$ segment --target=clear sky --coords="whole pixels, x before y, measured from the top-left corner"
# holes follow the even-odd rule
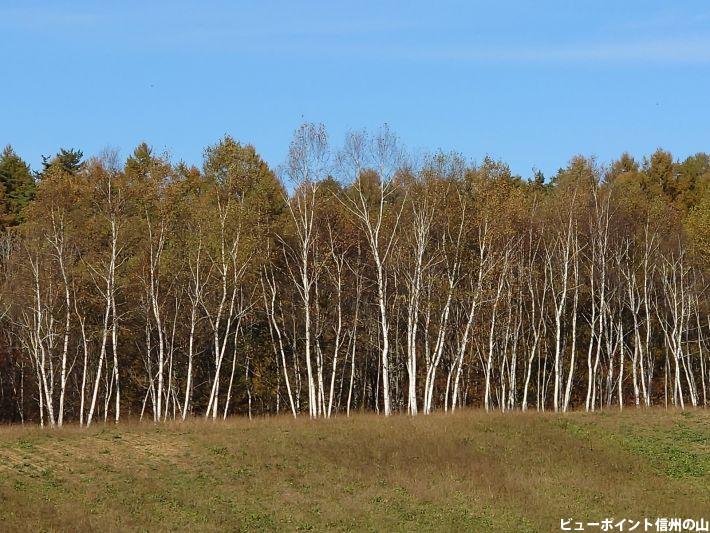
[[[283,162],[293,130],[304,120],[325,123],[336,145],[348,129],[373,128],[386,121],[412,150],[456,150],[476,161],[488,154],[508,162],[514,172],[529,177],[534,166],[549,175],[575,154],[595,155],[605,162],[626,150],[639,157],[663,146],[679,157],[710,149],[710,2],[700,1],[609,0],[507,1],[238,1],[47,2],[0,0],[0,145],[9,143],[36,168],[43,154],[52,154],[60,147],[81,148],[88,156],[110,146],[126,155],[142,140],[189,163],[200,164],[203,149],[226,133],[253,144],[272,166]]]

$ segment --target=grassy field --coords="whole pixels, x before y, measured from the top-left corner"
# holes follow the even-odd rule
[[[400,415],[388,419],[367,415],[317,422],[279,418],[208,423],[201,421],[161,426],[133,423],[82,430],[73,426],[59,431],[12,427],[0,429],[0,531],[166,530],[219,531],[253,530],[558,531],[560,517],[592,520],[665,516],[696,517],[710,515],[710,413],[706,411],[628,411],[559,415],[530,413],[492,414],[473,411],[411,419]]]

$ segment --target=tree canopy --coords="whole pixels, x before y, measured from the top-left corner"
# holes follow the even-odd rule
[[[710,314],[706,289],[710,254],[710,156],[702,152],[681,160],[661,149],[638,161],[626,152],[607,164],[578,154],[548,179],[537,170],[527,179],[513,174],[506,163],[487,157],[476,164],[456,153],[438,152],[412,158],[390,129],[350,133],[340,146],[333,146],[323,125],[306,123],[295,132],[284,165],[272,170],[253,146],[226,136],[206,148],[201,168],[174,161],[143,142],[123,162],[111,151],[87,159],[78,149],[63,149],[44,160],[36,175],[9,145],[0,156],[0,418],[58,425],[73,419],[85,425],[129,415],[161,419],[283,412],[327,417],[357,409],[415,414],[471,406],[504,410],[591,410],[609,406],[708,405]]]

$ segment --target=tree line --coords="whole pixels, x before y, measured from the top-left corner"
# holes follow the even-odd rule
[[[205,150],[202,168],[177,162],[141,143],[124,162],[110,150],[88,159],[78,150],[62,150],[35,172],[8,146],[0,158],[0,419],[60,426],[69,420],[88,425],[129,416],[158,420],[282,413],[294,416],[328,417],[362,411],[417,414],[479,406],[489,410],[554,410],[665,406],[707,406],[710,383],[710,309],[706,293],[710,245],[710,156],[700,153],[681,161],[661,149],[639,162],[627,154],[608,164],[577,155],[548,180],[539,171],[529,180],[512,174],[506,163],[489,158],[473,164],[457,153],[409,154],[386,126],[374,132],[351,132],[334,148],[322,124],[303,124],[294,134],[285,163],[273,171],[252,147],[227,136]]]

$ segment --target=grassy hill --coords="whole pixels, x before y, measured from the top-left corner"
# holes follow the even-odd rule
[[[366,415],[316,422],[279,418],[208,423],[200,420],[163,425],[131,423],[96,427],[86,431],[72,426],[58,431],[12,427],[0,429],[0,526],[3,531],[162,530],[381,530],[558,531],[560,517],[598,521],[604,518],[708,517],[710,506],[710,412],[704,411],[626,410],[622,412],[558,415],[530,413],[491,414],[473,411],[413,418]]]

